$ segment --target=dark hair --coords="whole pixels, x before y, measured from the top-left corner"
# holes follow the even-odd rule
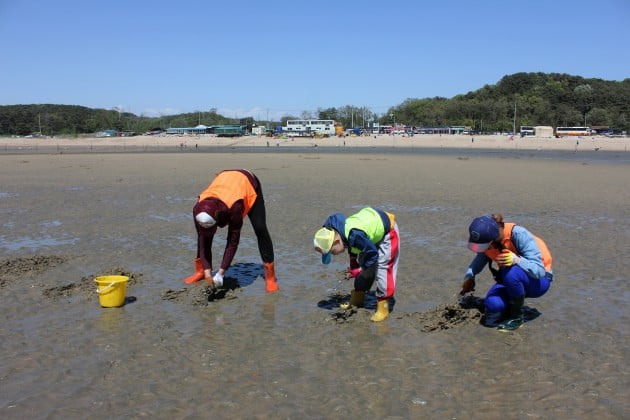
[[[500,213],[495,213],[497,214],[492,214],[491,216],[497,223],[500,227],[502,227],[504,226],[503,215]]]
[[[500,212],[495,214],[490,215],[497,223],[500,229],[500,235],[502,235],[502,229],[504,226],[503,216]],[[491,241],[499,251],[503,251],[504,247],[501,241],[495,240]]]

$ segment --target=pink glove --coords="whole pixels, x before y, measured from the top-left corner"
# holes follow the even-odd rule
[[[348,274],[350,278],[355,278],[361,273],[361,269],[360,267],[358,268],[351,268],[348,270]]]
[[[356,257],[350,257],[349,264],[350,268],[353,269],[360,268],[360,265],[357,260]]]

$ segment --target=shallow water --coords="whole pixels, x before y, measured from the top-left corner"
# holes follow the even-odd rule
[[[457,158],[457,154],[307,153],[118,154],[0,156],[0,246],[2,265],[0,352],[0,418],[134,417],[287,418],[372,417],[405,418],[624,418],[630,413],[627,395],[629,302],[626,273],[630,272],[630,201],[626,186],[630,168],[628,164],[565,159]],[[472,217],[497,210],[545,239],[553,252],[555,280],[547,295],[525,302],[542,314],[514,333],[505,334],[479,326],[474,308],[462,322],[427,332],[427,320],[440,321],[439,306],[456,304],[463,273],[472,256],[465,247],[467,225]],[[180,279],[191,273],[195,244],[190,214],[195,197],[219,169],[239,167],[251,168],[262,181],[269,227],[274,243],[280,292],[266,296],[256,242],[249,221],[245,221],[240,246],[229,276],[237,279],[242,286],[211,302],[203,301],[203,285],[185,286]],[[338,211],[352,213],[367,204],[393,210],[401,230],[401,256],[394,312],[379,325],[369,321],[374,301],[345,320],[327,303],[349,292],[352,284],[340,275],[347,262],[337,256],[330,266],[322,266],[311,247],[312,234],[328,214]],[[117,266],[135,275],[126,295],[137,299],[121,308],[102,309],[88,279]],[[220,231],[214,243],[215,262],[222,252],[226,233]],[[487,273],[478,279],[478,297],[491,285]],[[29,260],[35,254],[49,257]]]

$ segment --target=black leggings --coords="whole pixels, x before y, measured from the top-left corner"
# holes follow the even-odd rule
[[[274,254],[272,241],[266,224],[266,212],[261,184],[258,178],[254,174],[254,177],[258,184],[255,190],[257,197],[248,214],[248,215],[257,238],[259,251],[263,262],[267,263],[274,262]]]

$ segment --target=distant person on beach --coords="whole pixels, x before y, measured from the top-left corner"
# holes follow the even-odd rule
[[[496,282],[489,290],[484,301],[485,309],[485,326],[496,327],[500,330],[509,331],[519,328],[523,322],[523,307],[525,298],[536,298],[545,294],[553,281],[552,257],[544,241],[537,237],[521,226],[503,221],[503,216],[499,214],[490,216],[486,215],[475,218],[469,226],[469,235],[468,248],[477,253],[466,271],[460,295],[475,291],[475,277],[487,264]],[[497,262],[498,269],[493,267],[492,262]]]
[[[370,320],[377,322],[382,321],[389,316],[389,300],[394,297],[400,247],[398,227],[393,214],[373,208],[367,207],[346,218],[342,213],[334,213],[326,219],[322,228],[317,231],[314,238],[315,250],[320,253],[324,264],[329,264],[333,255],[339,255],[347,249],[350,259],[349,275],[354,278],[354,288],[351,292],[351,298],[349,302],[342,304],[340,308],[346,310],[352,307],[362,307],[364,303],[365,293],[370,290],[376,279],[377,310]]]
[[[279,290],[275,275],[273,244],[266,223],[266,211],[260,180],[248,170],[240,169],[220,171],[211,183],[199,196],[198,201],[193,209],[193,215],[197,236],[197,257],[195,261],[195,273],[183,280],[188,284],[204,279],[213,287],[222,287],[224,274],[231,264],[238,247],[244,217],[248,215],[257,238],[259,251],[263,262],[266,286],[266,291],[270,293]],[[212,242],[218,227],[228,226],[227,243],[219,270],[212,276]]]

